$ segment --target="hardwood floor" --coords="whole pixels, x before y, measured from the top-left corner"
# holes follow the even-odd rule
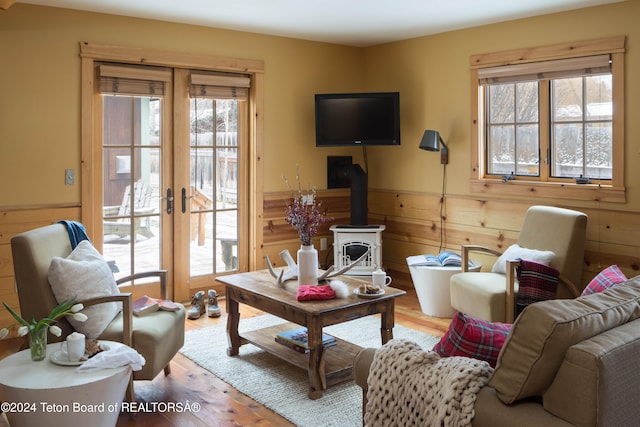
[[[285,419],[239,392],[183,356],[178,354],[171,363],[172,373],[166,377],[160,375],[152,382],[135,382],[136,399],[140,402],[163,402],[167,401],[178,402],[196,402],[202,405],[202,409],[196,413],[140,413],[134,417],[122,414],[118,421],[118,426],[243,426],[266,426],[280,427],[293,425]],[[396,300],[396,310],[395,323],[440,337],[447,330],[450,319],[430,317],[422,313],[415,291],[410,283],[398,284],[407,291],[407,295]],[[186,330],[210,326],[226,321],[226,311],[224,305],[224,299],[220,297],[220,305],[224,314],[218,319],[203,317],[197,320],[186,320]],[[242,318],[252,317],[263,313],[241,304]]]
[[[136,426],[140,427],[177,426],[242,426],[281,427],[294,426],[290,422],[244,395],[179,353],[171,363],[171,373],[168,377],[160,374],[152,381],[136,381],[134,386],[137,403],[141,407],[135,416],[124,414],[119,416],[117,426],[122,427]],[[394,279],[394,284],[406,290],[407,295],[396,300],[395,323],[441,337],[447,329],[451,319],[430,317],[422,313],[417,297],[411,283],[402,283]],[[224,298],[219,298],[219,304],[223,313],[220,318],[209,318],[204,316],[197,320],[186,320],[186,329],[191,330],[227,322]],[[185,403],[201,405],[198,411],[185,411],[153,410],[156,405],[163,405],[167,402]],[[240,310],[243,318],[253,317],[264,313],[241,304]],[[5,417],[0,417],[0,427],[8,425]]]

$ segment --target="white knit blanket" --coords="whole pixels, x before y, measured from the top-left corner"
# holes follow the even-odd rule
[[[425,351],[415,343],[405,340],[391,340],[376,351],[369,373],[368,380],[367,404],[364,422],[366,427],[389,426],[450,426],[454,427],[469,426],[475,414],[474,406],[478,392],[486,383],[493,370],[487,362],[463,357],[451,357],[441,358],[437,353]]]

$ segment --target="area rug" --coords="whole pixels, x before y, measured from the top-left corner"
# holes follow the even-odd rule
[[[303,427],[331,426],[340,427],[361,426],[362,422],[361,415],[362,391],[352,380],[328,388],[320,399],[312,400],[307,397],[308,387],[308,378],[306,372],[250,344],[241,347],[239,356],[233,357],[227,356],[226,324],[186,332],[185,345],[179,352],[246,395],[274,411],[298,426]],[[380,318],[375,316],[368,316],[359,319],[325,328],[325,332],[364,347],[380,347]],[[425,350],[432,349],[438,338],[396,324],[394,328],[394,338],[404,338],[416,342]],[[282,319],[269,315],[241,319],[239,331],[248,331],[283,323]]]

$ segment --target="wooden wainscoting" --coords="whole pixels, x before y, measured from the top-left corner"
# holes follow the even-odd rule
[[[462,244],[470,243],[479,244],[502,250],[516,242],[525,212],[534,202],[496,198],[486,199],[469,196],[447,195],[443,212],[443,222],[440,221],[440,194],[369,190],[369,223],[386,225],[383,235],[383,267],[394,275],[409,278],[406,256],[427,253],[437,253],[441,248],[458,251]],[[621,210],[624,206],[610,203],[594,204],[584,207],[571,205],[567,203],[559,206],[582,211],[588,214],[587,243],[582,281],[586,283],[605,267],[616,263],[628,277],[635,277],[640,270],[640,244],[639,235],[640,213]],[[0,211],[0,299],[16,306],[18,302],[14,284],[10,239],[17,233],[65,219],[80,220],[80,206],[62,207],[7,209]],[[256,250],[259,268],[266,268],[264,257],[267,253],[275,266],[284,266],[279,256],[280,251],[287,248],[293,255],[299,247],[299,239],[292,227],[285,222],[284,210],[291,193],[276,192],[264,194],[262,225],[258,232]],[[333,235],[329,230],[330,224],[348,224],[350,217],[350,189],[331,190],[318,190],[317,199],[334,219],[332,223],[322,225],[313,244],[320,250],[319,238],[327,238],[327,251],[319,250],[320,264],[326,266],[333,264]],[[0,326],[11,324],[11,319],[6,311],[0,309]],[[493,258],[480,256],[478,260],[488,269],[493,264]]]
[[[544,201],[532,202],[502,199],[481,199],[468,196],[446,196],[442,225],[440,219],[440,194],[408,193],[385,191],[369,191],[369,220],[373,223],[386,224],[386,229],[383,234],[383,264],[387,270],[408,274],[406,256],[427,253],[437,253],[440,247],[459,252],[461,244],[479,244],[501,251],[517,241],[519,231],[527,209],[534,204],[545,204]],[[640,270],[640,213],[617,210],[618,204],[606,204],[588,208],[564,204],[557,206],[584,212],[588,217],[586,250],[582,280],[585,285],[599,272],[610,265],[617,264],[629,279],[638,275]],[[490,268],[496,258],[479,256],[478,261],[482,262],[484,269]]]
[[[300,241],[296,232],[291,225],[287,224],[285,220],[285,212],[286,206],[291,197],[291,193],[268,193],[264,195],[262,234],[262,242],[258,250],[258,268],[266,268],[266,261],[260,262],[267,254],[274,266],[284,266],[283,262],[279,255],[281,251],[287,249],[295,258],[295,253],[300,247]],[[334,190],[318,190],[316,197],[322,211],[326,211],[328,216],[333,218],[332,222],[320,226],[313,244],[319,253],[320,265],[327,266],[333,264],[333,234],[328,228],[333,224],[349,224],[350,218],[350,190],[338,189]],[[327,250],[320,250],[320,238],[327,238]]]
[[[518,240],[519,231],[527,209],[534,204],[546,204],[542,201],[528,201],[496,198],[486,199],[471,196],[447,195],[443,211],[443,221],[440,220],[440,194],[370,190],[368,196],[369,224],[383,224],[387,227],[383,233],[383,267],[397,275],[409,277],[406,256],[427,253],[434,253],[446,249],[459,252],[461,244],[479,244],[503,251]],[[599,272],[610,265],[617,264],[628,277],[634,277],[640,273],[640,213],[621,210],[624,206],[611,203],[595,203],[587,207],[572,204],[568,201],[557,206],[582,211],[588,215],[587,240],[582,281],[585,285]],[[289,193],[268,193],[264,198],[263,242],[260,248],[260,260],[267,254],[275,265],[284,265],[278,254],[281,250],[288,249],[292,254],[300,245],[294,230],[284,220],[284,206]],[[350,215],[350,190],[318,190],[318,198],[328,210],[328,214],[335,218],[333,223],[348,224]],[[317,238],[326,237],[329,243],[329,252],[320,252],[321,265],[333,265],[332,241],[333,237],[326,224],[321,228]],[[476,255],[485,269],[490,269],[496,259],[488,256]]]
[[[80,207],[38,207],[36,208],[28,208],[0,210],[0,300],[5,302],[15,309],[19,309],[18,295],[16,291],[10,241],[13,236],[22,232],[54,223],[60,220],[80,220]],[[11,325],[15,321],[3,307],[0,311],[0,327]]]

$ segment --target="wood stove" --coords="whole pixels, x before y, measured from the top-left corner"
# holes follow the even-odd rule
[[[329,228],[334,234],[334,265],[336,270],[345,267],[366,253],[369,248],[371,250],[368,256],[354,267],[344,274],[348,275],[359,276],[370,275],[377,269],[382,267],[382,239],[381,234],[385,227],[384,225],[334,225]]]

